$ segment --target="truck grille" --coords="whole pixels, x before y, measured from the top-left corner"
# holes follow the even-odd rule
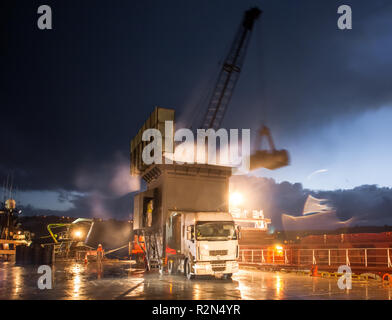
[[[223,271],[226,269],[226,262],[214,261],[209,262],[211,263],[212,269],[214,272],[218,272]]]
[[[210,250],[209,253],[210,256],[223,256],[228,254],[228,250]]]
[[[212,270],[215,272],[225,271],[226,267],[212,267]]]

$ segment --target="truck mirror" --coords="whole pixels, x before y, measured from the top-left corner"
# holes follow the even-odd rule
[[[236,228],[238,241],[239,240],[241,239],[241,230],[240,226],[237,225]]]
[[[194,239],[194,226],[187,226],[187,240],[191,240],[193,243]]]

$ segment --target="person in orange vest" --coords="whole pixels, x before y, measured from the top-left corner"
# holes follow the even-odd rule
[[[97,250],[97,261],[99,265],[101,265],[103,257],[104,252],[101,244],[99,244]]]

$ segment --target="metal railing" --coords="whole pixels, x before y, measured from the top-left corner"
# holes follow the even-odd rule
[[[279,265],[315,265],[334,266],[345,265],[363,267],[375,267],[392,268],[392,261],[391,263],[392,252],[392,248],[344,248],[324,249],[285,249],[277,250],[272,248],[258,249],[240,249],[239,262],[244,264]]]

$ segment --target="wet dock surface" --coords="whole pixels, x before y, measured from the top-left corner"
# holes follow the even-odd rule
[[[267,272],[252,270],[242,270],[233,276],[233,280],[226,280],[207,278],[188,280],[182,275],[161,275],[157,272],[146,273],[141,269],[136,268],[128,262],[111,262],[107,261],[101,268],[95,263],[86,264],[71,262],[58,262],[52,267],[53,282],[53,288],[42,290],[38,288],[37,281],[42,274],[37,273],[38,267],[28,266],[17,266],[12,263],[0,263],[0,299],[71,299],[75,300],[96,299],[183,299],[187,300],[224,299],[299,299],[307,300],[314,299],[365,299],[392,300],[392,287],[384,286],[378,281],[361,282],[353,281],[351,290],[340,290],[335,279],[316,278],[292,273],[272,272]]]

